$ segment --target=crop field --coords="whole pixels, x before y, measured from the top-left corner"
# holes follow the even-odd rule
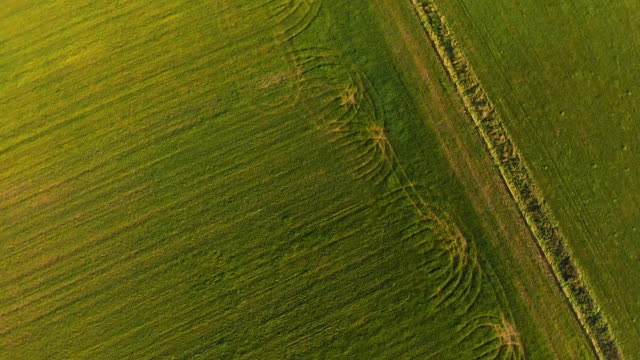
[[[640,275],[640,177],[640,133],[636,116],[640,108],[640,73],[633,59],[639,58],[640,30],[635,19],[640,12],[640,3],[629,1],[607,3],[587,0],[577,3],[566,1],[473,1],[461,0],[441,4],[442,10],[483,84],[501,113],[514,141],[518,145],[558,222],[577,265],[609,322],[613,334],[624,355],[631,358],[640,353],[640,289],[634,282]]]
[[[245,359],[369,358],[453,359],[594,358],[594,344],[557,282],[530,229],[472,124],[464,100],[458,98],[438,52],[427,36],[411,1],[246,0],[123,2],[72,0],[43,1],[10,0],[0,8],[0,359],[155,359],[168,358]],[[617,254],[610,244],[599,259],[588,255],[606,245],[592,237],[571,236],[573,228],[562,227],[586,278],[616,331],[630,324],[616,305],[632,311],[634,288],[625,286],[625,295],[607,301],[608,286],[624,286],[606,277],[604,285],[596,275]],[[573,170],[556,161],[554,171],[564,170],[563,186],[551,185],[513,123],[507,122],[559,220],[564,224],[563,205]],[[591,232],[588,210],[605,211],[594,203],[574,226]],[[623,350],[632,351],[634,335],[614,332]],[[500,94],[501,79],[487,79],[487,92]],[[450,24],[463,35],[468,16]],[[489,70],[478,64],[478,75],[483,81]],[[460,10],[453,4],[443,12]]]

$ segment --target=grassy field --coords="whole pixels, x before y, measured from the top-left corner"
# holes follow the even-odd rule
[[[505,119],[515,142],[520,148],[558,221],[578,265],[611,324],[612,329],[624,354],[629,357],[640,353],[640,301],[640,290],[633,281],[640,276],[640,228],[640,197],[637,190],[640,181],[638,141],[640,137],[634,116],[638,111],[639,73],[632,60],[637,58],[640,31],[633,19],[640,11],[639,4],[626,1],[613,4],[589,1],[576,4],[564,1],[461,1],[443,3],[442,9],[484,85]]]
[[[190,1],[126,2],[61,0],[39,3],[11,0],[0,11],[0,357],[12,359],[121,358],[454,358],[586,358],[591,350],[559,290],[554,287],[527,230],[474,133],[412,11],[409,2],[377,1],[372,3],[295,0],[194,2]]]

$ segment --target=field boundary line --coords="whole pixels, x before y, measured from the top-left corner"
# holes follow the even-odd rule
[[[557,284],[565,295],[582,329],[589,340],[596,355],[602,359],[620,359],[622,356],[602,312],[593,298],[573,261],[572,256],[549,208],[544,202],[540,191],[536,186],[522,157],[516,148],[502,120],[478,79],[470,64],[457,43],[433,0],[410,0],[426,34],[430,41],[464,105],[503,179],[546,261],[550,266]]]

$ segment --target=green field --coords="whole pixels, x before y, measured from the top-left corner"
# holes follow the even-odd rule
[[[10,0],[0,10],[0,359],[110,359],[167,358],[248,359],[323,358],[338,359],[593,358],[593,349],[486,150],[409,1],[248,0],[123,2],[74,0],[38,2]],[[515,125],[517,118],[505,116],[557,216],[577,258],[612,323],[623,350],[634,353],[633,333],[617,332],[632,321],[615,307],[624,306],[633,313],[633,286],[626,286],[624,296],[605,298],[611,286],[625,286],[599,273],[599,266],[623,266],[610,263],[619,250],[589,237],[572,236],[572,225],[589,231],[602,201],[582,207],[584,223],[576,223],[565,206],[573,170],[557,160],[552,169],[565,171],[562,187],[539,168],[545,166]],[[462,42],[498,105],[511,112],[511,99],[502,100],[502,78],[489,76],[493,62],[478,63],[485,48],[474,48],[470,32]],[[465,37],[469,18],[461,15],[451,25]],[[629,267],[607,273],[630,277],[639,267]],[[591,179],[608,164],[595,159]],[[630,161],[634,149],[628,149],[619,162]],[[442,9],[455,15],[459,8],[452,4]],[[575,103],[561,112],[569,120]],[[606,246],[599,258],[587,253]],[[631,241],[620,232],[617,242]],[[619,196],[620,202],[637,198]]]
[[[567,1],[461,1],[442,3],[441,8],[475,68],[481,81],[503,115],[515,143],[519,146],[559,223],[578,265],[610,322],[613,333],[624,353],[629,357],[640,353],[640,290],[633,281],[640,276],[640,232],[639,151],[640,136],[635,115],[639,111],[640,73],[634,62],[639,56],[640,31],[634,18],[640,13],[640,4],[629,1],[610,3],[594,1],[584,1],[578,4]]]

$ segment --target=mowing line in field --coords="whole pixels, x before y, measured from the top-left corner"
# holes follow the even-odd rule
[[[403,230],[403,240],[434,237],[431,241],[421,241],[416,245],[426,246],[423,255],[428,258],[430,275],[439,279],[440,283],[427,298],[435,307],[433,311],[454,305],[465,314],[469,314],[481,292],[484,275],[478,262],[474,244],[468,241],[448,214],[427,201],[407,174],[386,133],[384,112],[377,105],[375,89],[362,71],[353,66],[345,66],[345,60],[338,55],[313,55],[313,49],[295,52],[294,63],[300,72],[300,89],[307,92],[305,98],[317,100],[321,106],[305,104],[312,118],[317,119],[316,126],[331,135],[337,147],[352,154],[354,177],[396,189],[384,194],[390,205],[402,206],[409,205],[418,219]],[[460,344],[469,341],[477,341],[470,348],[480,356],[518,358],[524,357],[524,349],[518,333],[513,325],[513,320],[507,320],[504,311],[497,315],[482,315],[483,322],[478,325],[475,320],[462,320]],[[481,339],[474,337],[481,329],[490,330],[493,336]],[[440,262],[443,256],[448,259],[446,264]]]
[[[424,29],[465,106],[504,180],[522,215],[529,227],[539,247],[553,271],[555,279],[570,303],[575,315],[597,355],[602,358],[620,358],[621,356],[605,319],[592,298],[572,261],[571,256],[559,231],[553,222],[551,212],[540,199],[542,199],[532,180],[521,156],[513,144],[507,131],[471,67],[448,28],[444,18],[431,0],[412,0],[413,6],[422,23]]]

